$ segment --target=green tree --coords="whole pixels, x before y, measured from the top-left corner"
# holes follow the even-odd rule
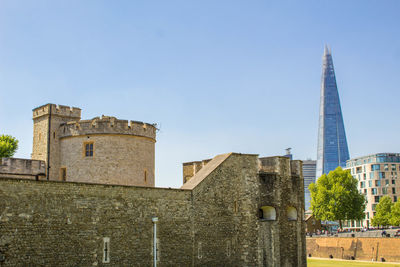
[[[394,226],[400,226],[400,202],[398,201],[394,203],[391,208],[391,213],[390,224]]]
[[[341,229],[343,220],[360,220],[364,218],[365,200],[364,196],[358,192],[357,185],[358,181],[354,178],[352,176],[349,171],[345,170],[339,167],[329,173],[328,175],[324,174],[318,179],[316,183],[311,183],[309,187],[311,195],[311,209],[315,217],[322,220],[338,220]]]
[[[15,138],[9,135],[1,135],[0,138],[0,158],[7,157],[12,157],[15,153],[18,148],[18,140]]]
[[[376,213],[372,219],[370,223],[374,226],[386,226],[390,225],[391,214],[392,202],[391,198],[389,196],[385,196],[380,199],[375,209]]]

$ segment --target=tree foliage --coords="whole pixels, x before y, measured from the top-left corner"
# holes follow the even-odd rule
[[[394,226],[400,226],[400,201],[398,201],[394,203],[391,208],[391,213],[390,224]]]
[[[374,226],[389,226],[391,223],[391,211],[393,204],[390,196],[383,196],[379,201],[375,209],[376,213],[372,219],[370,223]]]
[[[358,181],[354,178],[352,176],[349,171],[345,170],[339,167],[329,173],[328,175],[324,174],[318,179],[316,183],[311,183],[309,187],[311,195],[311,208],[315,217],[322,220],[338,220],[341,228],[342,228],[342,220],[359,220],[364,219],[365,199],[363,195],[358,192],[357,185]]]
[[[12,157],[15,153],[18,148],[18,140],[15,138],[9,135],[1,135],[0,138],[0,158],[7,157]]]

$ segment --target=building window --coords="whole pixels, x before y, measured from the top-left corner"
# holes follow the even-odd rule
[[[110,261],[110,238],[106,237],[104,237],[103,240],[103,263],[109,263]]]
[[[372,188],[371,191],[372,195],[377,195],[377,188]]]
[[[395,196],[393,198],[395,203],[396,201],[397,203],[397,196]]]
[[[388,164],[384,164],[384,171],[388,171],[389,169]]]
[[[379,196],[375,196],[374,199],[375,203],[378,203],[379,201],[380,196],[379,198]]]
[[[198,259],[201,259],[203,257],[202,252],[202,243],[200,242],[198,242],[198,249],[197,253],[198,251],[197,255]]]
[[[394,187],[392,189],[392,194],[396,194],[396,191]]]
[[[386,195],[387,193],[387,188],[383,187],[382,190],[382,194]]]
[[[394,171],[396,171],[396,165],[394,164],[391,165],[391,170]]]
[[[392,180],[392,185],[395,185],[395,180]]]
[[[389,180],[385,180],[385,185],[389,185]]]
[[[92,142],[85,142],[84,145],[84,153],[85,157],[93,157],[94,153],[94,143]]]
[[[270,206],[265,206],[261,207],[262,212],[262,216],[261,218],[265,220],[276,220],[276,211],[274,207]]]
[[[288,207],[287,210],[287,212],[288,220],[292,221],[296,221],[297,219],[297,212],[296,208],[292,207]]]
[[[372,180],[369,180],[368,183],[369,187],[372,187]]]
[[[371,165],[371,171],[381,170],[380,169],[380,164],[375,164]]]
[[[379,178],[381,179],[385,178],[385,172],[379,172]]]
[[[373,179],[374,177],[374,172],[370,172],[370,179]]]
[[[147,183],[147,179],[148,173],[146,169],[144,171],[144,182]]]
[[[60,169],[60,180],[62,181],[66,181],[67,176],[67,172],[65,167],[61,168]]]
[[[381,186],[381,181],[379,180],[375,180],[375,186]]]

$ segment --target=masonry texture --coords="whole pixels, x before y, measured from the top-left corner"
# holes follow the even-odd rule
[[[282,157],[260,158],[256,155],[230,153],[217,156],[196,173],[181,189],[164,189],[160,188],[51,181],[40,181],[0,178],[0,260],[0,266],[151,266],[153,262],[153,230],[152,217],[157,215],[158,262],[158,266],[306,266],[305,240],[303,180],[301,162]],[[109,238],[108,254],[110,262],[104,263],[104,238]],[[274,209],[276,217],[270,217],[265,214],[266,207]]]

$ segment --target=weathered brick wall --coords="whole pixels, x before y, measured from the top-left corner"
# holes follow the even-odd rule
[[[194,261],[196,266],[221,266],[222,261],[225,266],[257,266],[257,219],[258,203],[252,201],[258,191],[251,191],[250,183],[256,179],[258,173],[257,162],[258,158],[257,155],[240,155],[232,154],[215,170],[193,190],[194,219],[195,253]]]
[[[327,238],[307,238],[307,255],[311,254],[312,257],[320,257],[327,258],[331,255],[337,259],[352,259],[352,257],[357,260],[380,261],[383,257],[386,261],[395,262],[400,262],[400,238],[394,238],[336,238],[331,237]]]
[[[192,243],[190,222],[191,214],[191,192],[187,190],[179,190],[148,188],[116,186],[94,185],[79,183],[54,182],[7,179],[1,179],[0,196],[0,251],[5,257],[5,263],[0,262],[0,266],[152,266],[152,243],[153,233],[152,216],[159,216],[158,230],[160,257],[159,266],[190,266],[192,262]],[[110,237],[110,264],[102,264],[104,237]]]
[[[260,194],[258,200],[259,206],[271,206],[275,208],[276,212],[276,220],[259,220],[260,232],[260,251],[262,260],[265,266],[306,266],[305,245],[305,225],[303,216],[304,212],[304,193],[301,161],[290,161],[290,159],[285,157],[270,157],[268,158],[260,158],[261,168],[262,172],[259,180]],[[290,219],[288,215],[288,208],[296,208],[296,219]]]
[[[67,181],[94,183],[146,186],[154,187],[155,183],[154,177],[155,157],[155,145],[153,140],[141,137],[129,135],[107,135],[100,135],[74,136],[60,139],[60,167],[65,167],[67,174]],[[84,144],[89,141],[93,143],[94,152],[92,157],[86,157],[84,153]]]
[[[6,257],[3,266],[107,266],[102,263],[103,253],[103,238],[110,238],[110,266],[151,266],[152,260],[153,225],[151,220],[153,216],[158,216],[159,266],[306,266],[304,240],[304,222],[301,216],[304,206],[302,188],[301,163],[292,161],[287,158],[276,157],[265,160],[260,163],[257,155],[251,155],[231,153],[217,156],[184,186],[193,186],[190,190],[90,184],[67,182],[0,179],[0,254]],[[260,209],[264,204],[276,207],[277,217],[275,221],[266,221],[260,218]],[[296,206],[298,216],[293,220],[288,220],[287,206]],[[271,172],[267,173],[272,180],[266,180],[265,176],[260,175],[260,164],[269,168]]]

